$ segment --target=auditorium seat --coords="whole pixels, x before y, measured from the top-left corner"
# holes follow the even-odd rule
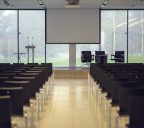
[[[15,124],[15,122],[19,122],[23,125],[19,125],[20,127],[29,128],[35,127],[34,125],[36,120],[38,120],[41,114],[41,113],[44,109],[44,105],[47,103],[49,91],[50,91],[53,84],[53,79],[54,79],[53,75],[52,66],[51,62],[46,64],[38,65],[39,64],[19,65],[15,64],[11,65],[3,64],[0,65],[0,72],[1,70],[0,77],[0,95],[10,95],[11,97],[12,105],[11,103],[12,109],[12,113],[11,120],[12,124]],[[20,87],[21,89],[22,92],[20,92]]]
[[[117,120],[117,126],[121,128],[122,127],[123,127],[128,123],[129,119],[128,113],[129,109],[128,104],[129,104],[129,100],[131,96],[144,96],[144,88],[135,87],[131,88],[133,87],[122,87],[121,89],[120,87],[119,96],[119,103],[120,109],[118,113],[119,114],[118,119],[116,116]]]
[[[140,93],[144,88],[144,79],[143,75],[144,69],[144,65],[142,64],[126,64],[122,63],[108,64],[99,64],[91,63],[90,68],[90,72],[88,75],[88,79],[90,87],[90,93],[92,97],[92,101],[95,105],[96,107],[95,108],[100,110],[102,117],[107,123],[107,127],[110,128],[123,128],[126,122],[128,122],[128,100],[131,95],[143,95],[143,93]],[[140,89],[139,93],[135,93],[138,91],[131,91],[137,88],[136,90]],[[129,89],[129,91],[125,90],[126,91],[121,91],[124,89]],[[124,93],[126,94],[121,94]]]
[[[138,96],[132,96],[131,98],[130,96],[129,105],[129,115],[130,119],[129,120],[129,125],[128,123],[127,128],[143,128],[144,126],[144,119],[143,121],[144,117],[144,97]]]
[[[11,128],[12,127],[11,122],[11,100],[10,96],[0,96],[0,128]]]

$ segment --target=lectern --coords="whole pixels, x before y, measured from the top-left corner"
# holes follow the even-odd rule
[[[30,54],[30,50],[32,50],[32,63],[34,63],[34,52],[35,46],[33,45],[28,45],[24,47],[27,49],[27,63],[29,63]]]

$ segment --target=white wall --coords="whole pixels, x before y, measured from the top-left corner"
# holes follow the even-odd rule
[[[47,12],[47,42],[50,43],[90,43],[88,42],[95,43],[99,43],[99,10],[97,9],[48,9]]]

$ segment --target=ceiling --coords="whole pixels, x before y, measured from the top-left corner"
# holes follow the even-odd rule
[[[144,0],[109,0],[108,4],[103,8],[105,9],[144,9]],[[4,0],[0,0],[0,9],[40,9],[42,8],[37,1],[38,0],[6,0],[7,1],[8,1],[10,5],[9,6],[5,5],[3,1],[4,1]],[[97,9],[101,7],[101,6],[104,1],[105,0],[80,0],[80,8],[97,8]],[[65,2],[66,4],[65,0],[42,0],[42,1],[46,7],[47,8],[65,8]]]

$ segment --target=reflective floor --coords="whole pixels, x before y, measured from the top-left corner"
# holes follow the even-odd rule
[[[91,102],[91,98],[88,90],[88,81],[85,79],[78,79],[80,80],[74,79],[57,79],[54,84],[55,84],[53,89],[52,90],[50,96],[49,94],[49,99],[48,103],[45,107],[45,109],[42,113],[41,116],[42,117],[38,122],[37,127],[40,128],[102,128],[99,125],[97,117],[99,115],[97,111],[96,113],[93,108],[93,103]]]

